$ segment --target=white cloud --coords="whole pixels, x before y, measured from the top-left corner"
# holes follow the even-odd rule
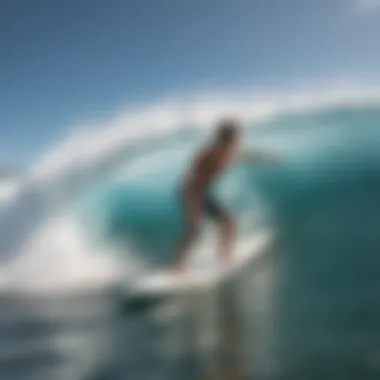
[[[371,11],[376,9],[380,10],[380,0],[355,0],[355,8],[360,11]]]

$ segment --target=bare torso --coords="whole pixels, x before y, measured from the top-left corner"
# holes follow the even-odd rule
[[[184,186],[186,190],[192,193],[201,193],[223,172],[234,162],[238,155],[239,151],[238,147],[225,147],[213,146],[204,149],[198,156],[192,166],[188,175],[185,180]]]

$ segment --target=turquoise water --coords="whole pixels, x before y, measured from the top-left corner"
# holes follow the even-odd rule
[[[239,164],[220,179],[214,188],[215,195],[239,217],[245,216],[245,227],[254,231],[260,222],[285,232],[293,224],[306,222],[324,209],[326,213],[324,223],[330,224],[330,219],[335,217],[336,202],[343,202],[343,198],[351,198],[351,202],[358,203],[357,197],[365,191],[376,193],[378,164],[380,156],[379,149],[380,133],[376,123],[380,118],[380,110],[376,108],[363,108],[353,109],[346,108],[320,111],[309,114],[283,116],[272,121],[253,125],[246,130],[244,143],[247,149],[256,147],[263,151],[273,152],[283,158],[281,166],[259,166],[247,164]],[[207,141],[207,135],[186,133],[186,136],[177,135],[156,147],[123,163],[82,194],[81,205],[84,220],[92,239],[98,239],[100,244],[133,245],[140,255],[154,261],[167,261],[182,228],[183,217],[178,198],[178,185],[189,163],[189,159],[199,146]]]

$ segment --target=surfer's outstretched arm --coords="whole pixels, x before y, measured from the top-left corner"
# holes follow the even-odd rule
[[[260,164],[260,163],[267,164],[279,164],[283,161],[277,156],[273,154],[266,153],[255,151],[243,151],[239,156],[239,160],[243,162],[257,163]]]

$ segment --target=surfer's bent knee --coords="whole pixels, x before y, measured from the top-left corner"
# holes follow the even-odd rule
[[[232,232],[236,231],[237,228],[237,224],[236,220],[233,215],[229,213],[225,213],[221,219],[220,220],[221,224],[227,229]]]
[[[187,233],[191,238],[195,238],[199,235],[200,231],[200,221],[189,221],[187,225]]]

